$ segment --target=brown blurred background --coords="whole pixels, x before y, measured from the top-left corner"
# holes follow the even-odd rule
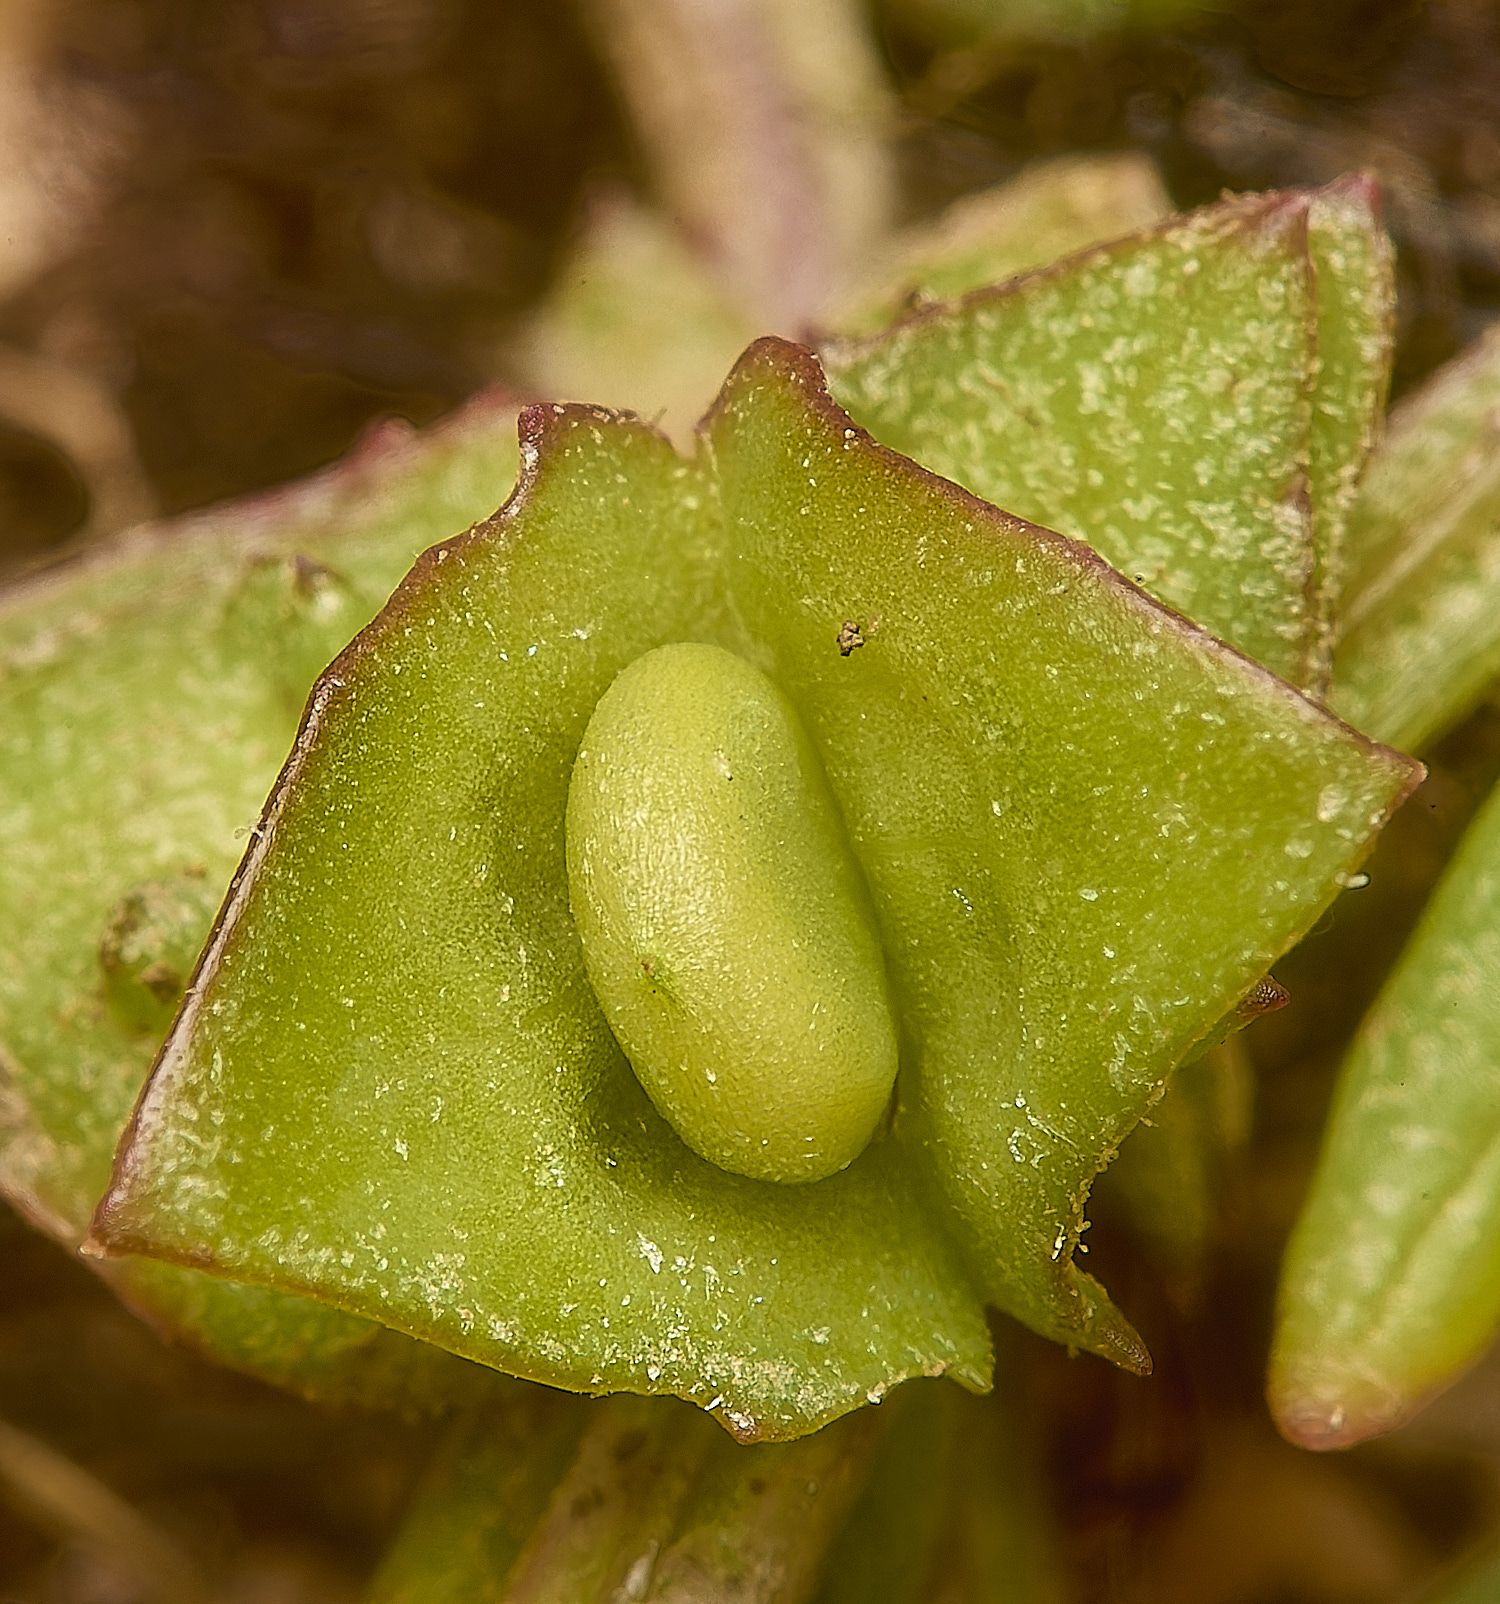
[[[656,115],[649,78],[633,70],[632,18],[691,15],[692,0],[218,0],[5,0],[0,17],[0,568],[17,570],[74,541],[269,486],[327,463],[383,413],[427,423],[488,381],[534,387],[521,336],[601,194],[656,200],[735,297],[792,333],[824,291],[827,217],[803,213],[795,184],[718,203],[750,215],[743,237],[671,167],[694,108]],[[1310,1167],[1339,1049],[1478,798],[1500,770],[1500,719],[1488,710],[1437,753],[1433,780],[1382,850],[1384,891],[1338,915],[1282,970],[1301,1003],[1252,1032],[1262,1088],[1256,1143],[1229,1203],[1209,1295],[1186,1315],[1107,1218],[1094,1237],[1106,1280],[1140,1318],[1162,1363],[1149,1387],[1015,1337],[1081,1596],[1249,1604],[1397,1600],[1500,1520],[1500,1377],[1482,1372],[1408,1433],[1330,1462],[1298,1454],[1272,1437],[1258,1398],[1276,1257]],[[856,65],[879,150],[869,216],[917,220],[1050,154],[1136,149],[1154,158],[1175,204],[1189,208],[1231,188],[1322,182],[1360,165],[1380,173],[1400,254],[1399,389],[1413,384],[1500,314],[1500,13],[1482,0],[1224,0],[1210,8],[1094,0],[885,0],[871,11],[822,3],[866,54]],[[319,1604],[356,1597],[433,1439],[431,1427],[319,1413],[160,1347],[88,1274],[5,1213],[0,1216],[0,1412],[127,1497],[242,1604]],[[21,1499],[0,1507],[0,1600],[42,1604],[147,1604],[140,1577]],[[765,285],[801,282],[806,294],[774,305]],[[679,53],[715,47],[684,25]]]
[[[378,413],[429,421],[487,380],[519,377],[506,349],[518,321],[542,293],[592,194],[618,183],[646,196],[673,188],[655,131],[630,118],[631,83],[615,90],[621,13],[693,7],[550,4],[529,0],[8,0],[0,18],[0,549],[9,563],[66,539],[273,484],[330,460]],[[1174,202],[1191,207],[1229,188],[1317,182],[1360,164],[1381,172],[1401,249],[1403,329],[1399,382],[1408,383],[1473,335],[1500,303],[1500,18],[1485,0],[1221,0],[1212,8],[970,0],[886,0],[868,20],[868,38],[894,92],[883,112],[898,221],[929,215],[957,195],[999,182],[1042,154],[1136,148],[1155,156]]]

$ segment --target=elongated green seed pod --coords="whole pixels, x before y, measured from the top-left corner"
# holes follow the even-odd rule
[[[874,914],[816,755],[789,704],[766,675],[718,647],[683,644],[649,652],[621,673],[596,707],[575,765],[566,809],[570,897],[590,979],[612,1028],[656,1107],[691,1148],[723,1169],[771,1182],[813,1182],[843,1169],[866,1147],[888,1101],[897,1068],[897,1050]]]

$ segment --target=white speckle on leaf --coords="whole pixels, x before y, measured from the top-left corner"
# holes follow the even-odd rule
[[[1318,797],[1316,810],[1318,821],[1325,823],[1330,822],[1340,814],[1348,804],[1349,798],[1343,787],[1335,785],[1329,785],[1322,788]]]

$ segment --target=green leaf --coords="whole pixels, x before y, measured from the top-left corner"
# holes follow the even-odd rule
[[[913,303],[952,298],[1053,263],[1064,256],[1159,223],[1172,209],[1153,161],[1137,152],[1095,156],[1069,156],[1036,163],[1008,183],[955,201],[938,220],[920,224],[893,238],[832,322],[838,334],[846,338],[877,333]]]
[[[1351,742],[1291,691],[1150,604],[1087,550],[1019,523],[883,452],[865,449],[806,369],[784,387],[768,381],[769,348],[757,346],[738,371],[709,433],[729,515],[730,589],[773,674],[809,723],[874,894],[908,1046],[903,1063],[904,1105],[987,1298],[1047,1335],[1139,1364],[1139,1340],[1071,1259],[1089,1182],[1164,1085],[1166,1075],[1310,921],[1334,864],[1416,778],[1408,761]],[[863,621],[867,646],[845,659],[828,642],[839,617]]]
[[[754,346],[734,372],[691,465],[640,424],[586,408],[539,408],[527,415],[523,487],[492,524],[426,555],[381,617],[325,675],[152,1083],[95,1229],[99,1241],[321,1296],[500,1368],[578,1389],[675,1392],[715,1410],[744,1438],[801,1434],[913,1374],[947,1371],[982,1386],[989,1361],[981,1304],[991,1299],[1045,1333],[1143,1367],[1140,1339],[1072,1260],[1089,1183],[1186,1052],[1315,918],[1415,775],[1410,762],[1372,747],[1283,685],[1145,598],[1084,548],[999,513],[870,441],[830,402],[811,356],[774,339]],[[651,1108],[588,988],[569,911],[563,844],[568,774],[592,708],[619,670],[660,644],[695,640],[726,645],[769,672],[812,736],[874,898],[904,1039],[893,1125],[842,1174],[799,1188],[733,1177],[692,1155]]]
[[[265,794],[294,735],[305,696],[320,668],[372,614],[419,549],[491,509],[515,474],[514,408],[499,397],[481,397],[440,428],[418,436],[403,424],[379,426],[349,459],[300,486],[142,531],[110,551],[83,557],[12,587],[0,602],[0,1193],[56,1240],[76,1247],[108,1179],[113,1151]],[[422,1404],[452,1386],[471,1393],[484,1378],[359,1319],[316,1304],[145,1261],[108,1266],[109,1280],[149,1319],[224,1361],[329,1397],[359,1396]],[[404,1367],[410,1387],[386,1394]]]
[[[878,1598],[888,1604],[920,1604],[938,1588],[976,1604],[1040,1604],[1061,1595],[1048,1523],[1021,1434],[994,1399],[976,1400],[943,1383],[908,1386],[880,1409],[845,1419],[795,1443],[741,1447],[703,1416],[663,1400],[618,1399],[586,1405],[538,1388],[460,1418],[424,1475],[408,1513],[366,1596],[367,1604],[604,1604],[633,1597],[665,1604],[734,1598],[773,1604],[841,1604]]]
[[[1357,726],[1408,749],[1424,748],[1471,710],[1500,673],[1500,451],[1495,450],[1500,401],[1500,331],[1492,331],[1394,410],[1386,439],[1376,451],[1349,517],[1346,615],[1335,661],[1331,705]]]
[[[656,1604],[693,1604],[706,1599],[742,1599],[754,1604],[807,1604],[829,1548],[871,1472],[872,1454],[898,1406],[849,1418],[796,1443],[743,1447],[728,1439],[707,1417],[666,1400],[621,1399],[563,1406],[536,1388],[532,1399],[475,1413],[456,1426],[428,1473],[367,1597],[370,1604],[597,1604],[648,1598]]]
[[[878,1446],[868,1483],[826,1560],[815,1604],[924,1604],[931,1599],[962,1600],[966,1604],[1055,1604],[1065,1596],[1056,1540],[1039,1473],[1036,1448],[1015,1417],[1014,1405],[999,1387],[986,1399],[974,1399],[941,1384],[914,1384],[894,1400],[895,1416]]]
[[[1311,427],[1309,484],[1313,512],[1315,631],[1308,681],[1315,694],[1327,694],[1343,578],[1345,530],[1355,494],[1380,428],[1386,402],[1394,334],[1395,298],[1392,246],[1380,222],[1378,187],[1369,175],[1355,175],[1315,193],[1309,208],[1309,246],[1316,276],[1318,370]]]
[[[983,1318],[950,1247],[916,1202],[913,1177],[875,1155],[829,1183],[826,1207],[809,1217],[804,1193],[731,1178],[688,1153],[653,1109],[620,1055],[587,986],[568,908],[562,819],[571,763],[592,707],[620,668],[656,645],[726,629],[711,569],[717,557],[713,485],[648,429],[585,409],[533,413],[526,491],[483,536],[429,553],[379,622],[326,676],[195,995],[154,1084],[164,1120],[143,1103],[128,1204],[117,1195],[111,1230],[248,1278],[310,1290],[512,1371],[580,1388],[675,1391],[717,1405],[745,1436],[807,1429],[909,1374],[954,1367],[979,1384],[989,1365]],[[201,1157],[259,1177],[247,1188],[191,1173],[174,1148],[200,1097],[217,1140]],[[858,1335],[831,1346],[832,1310]]]
[[[689,1604],[718,1595],[789,1602],[810,1599],[828,1550],[870,1474],[874,1450],[891,1421],[867,1409],[794,1443],[743,1447],[721,1440],[710,1449],[696,1477],[693,1497],[679,1516],[675,1538],[655,1562],[652,1595],[663,1604]],[[542,1596],[567,1604],[577,1595],[564,1589]]]
[[[1500,1323],[1500,1118],[1500,796],[1494,794],[1469,830],[1395,970],[1361,1029],[1345,1065],[1319,1168],[1285,1260],[1269,1389],[1282,1432],[1308,1447],[1340,1447],[1392,1428],[1479,1357]]]
[[[517,1389],[523,1384],[324,1302],[268,1288],[229,1281],[181,1265],[133,1257],[96,1266],[121,1300],[175,1345],[188,1347],[215,1362],[282,1387],[322,1406],[391,1410],[411,1419],[438,1416]]]
[[[581,1440],[592,1422],[595,1437],[606,1438],[606,1449],[624,1444],[628,1451],[611,1465],[609,1454],[589,1456],[603,1461],[608,1488],[570,1488],[591,1520],[588,1535],[599,1538],[598,1510],[614,1495],[610,1512],[630,1540],[628,1487],[644,1492],[650,1467],[640,1461],[646,1434],[609,1405],[595,1409],[544,1388],[529,1388],[517,1399],[464,1414],[449,1427],[447,1437],[422,1477],[402,1525],[387,1550],[366,1595],[366,1604],[499,1604],[511,1597],[506,1586],[528,1544],[535,1538],[579,1454]],[[652,1539],[649,1533],[639,1535],[642,1548]]]
[[[1083,539],[1147,591],[1295,683],[1313,676],[1318,636],[1313,595],[1314,559],[1307,489],[1317,305],[1307,242],[1309,199],[1299,193],[1231,200],[950,306],[921,311],[864,344],[830,349],[830,382],[837,399],[879,439],[1009,511]]]
[[[569,901],[593,992],[652,1103],[689,1147],[722,1169],[757,1179],[793,1183],[818,1181],[841,1171],[865,1150],[889,1111],[899,1052],[874,912],[813,747],[773,682],[739,656],[712,645],[675,644],[641,656],[617,677],[594,710],[574,764],[567,800]],[[703,866],[708,861],[730,894],[706,899]]]

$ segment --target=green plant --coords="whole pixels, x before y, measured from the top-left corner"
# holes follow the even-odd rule
[[[57,1238],[78,1243],[161,1025],[161,992],[207,933],[204,887],[227,884],[240,821],[250,846],[134,1121],[89,1242],[103,1269],[133,1302],[221,1359],[325,1398],[484,1408],[499,1460],[455,1446],[379,1587],[407,1597],[455,1510],[509,1475],[519,1511],[455,1565],[454,1596],[529,1564],[511,1597],[602,1596],[631,1580],[723,1573],[802,1525],[801,1591],[843,1586],[825,1558],[844,1521],[872,1523],[972,1426],[927,1388],[906,1388],[876,1459],[870,1411],[805,1437],[911,1376],[948,1372],[983,1390],[993,1362],[985,1305],[1140,1371],[1146,1347],[1097,1282],[1078,1268],[1089,1186],[1128,1137],[1203,1156],[1221,1136],[1212,1101],[1167,1080],[1197,1054],[1213,1078],[1233,1074],[1223,1039],[1271,999],[1260,978],[1341,891],[1419,770],[1322,711],[1393,694],[1404,665],[1372,644],[1380,617],[1422,607],[1442,565],[1408,572],[1384,529],[1415,496],[1401,428],[1354,503],[1384,400],[1390,310],[1389,266],[1368,183],[1237,199],[823,352],[762,340],[737,365],[690,459],[637,421],[583,407],[537,407],[523,419],[521,488],[493,520],[432,549],[349,647],[412,556],[489,508],[509,474],[506,410],[485,401],[425,442],[386,438],[305,492],[23,588],[8,603],[4,907],[24,939],[0,976],[11,1134],[0,1164],[7,1195]],[[564,816],[583,730],[619,673],[682,641],[731,652],[772,679],[808,733],[875,913],[903,1056],[892,1113],[842,1172],[799,1185],[727,1173],[656,1114],[604,1023],[570,914]],[[591,1423],[451,1356],[582,1391],[674,1392],[750,1439],[791,1490],[820,1454],[839,1496],[758,1525],[760,1471],[724,1438],[625,1400]],[[666,1473],[620,1489],[570,1571],[536,1535],[570,1470],[659,1432]],[[1362,1424],[1384,1424],[1468,1358],[1496,1318],[1487,1279],[1439,1345]],[[1451,473],[1432,471],[1434,545],[1460,565],[1489,550],[1478,490],[1453,524]],[[1192,1182],[1152,1191],[1121,1177],[1144,1219],[1179,1210]],[[1424,733],[1458,716],[1485,678],[1457,672]],[[1488,649],[1472,627],[1434,646],[1445,663]],[[1433,920],[1488,925],[1488,906],[1437,904]],[[1282,1375],[1305,1346],[1292,1282]],[[1368,606],[1343,628],[1344,569]],[[286,746],[293,749],[258,824],[253,812]],[[1280,1407],[1294,1426],[1306,1408],[1293,1382]]]
[[[725,1171],[788,1184],[821,1180],[846,1168],[867,1147],[890,1100],[897,1069],[897,1045],[875,919],[814,749],[789,706],[764,674],[720,647],[678,644],[647,653],[616,679],[590,718],[569,785],[567,815],[569,899],[593,990],[650,1098],[690,1148]]]

